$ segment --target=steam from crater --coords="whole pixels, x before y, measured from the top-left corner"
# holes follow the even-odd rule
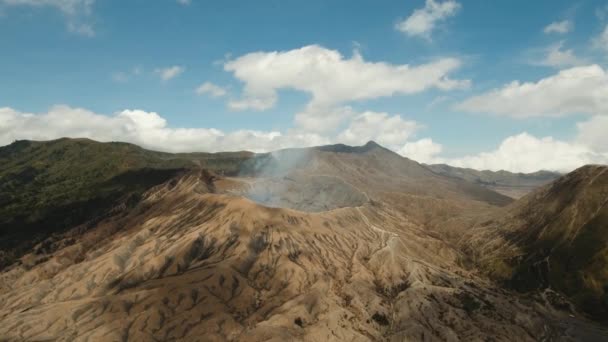
[[[326,211],[338,208],[359,206],[364,204],[367,200],[366,195],[339,177],[314,174],[309,174],[311,169],[310,164],[315,162],[312,149],[287,149],[256,156],[251,167],[254,171],[255,178],[248,181],[246,186],[242,187],[237,193],[267,207],[289,208],[301,211],[314,212]],[[247,175],[251,175],[250,171]]]

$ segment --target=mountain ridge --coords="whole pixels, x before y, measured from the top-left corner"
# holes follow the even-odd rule
[[[482,170],[477,170],[469,168],[461,168],[443,164],[424,165],[434,172],[446,176],[465,180],[477,184],[515,199],[519,199],[537,187],[544,185],[562,176],[562,174],[550,171],[541,170],[531,173],[516,173],[503,170],[498,171]]]
[[[608,273],[605,266],[608,262],[608,179],[608,166],[598,165],[586,165],[529,194],[505,208],[506,213],[488,220],[467,233],[461,242],[482,268],[496,279],[522,291],[538,290],[550,287],[567,295],[583,310],[597,317],[606,320],[608,315]]]
[[[51,195],[80,196],[104,192],[116,198],[91,212],[74,202],[74,207],[83,210],[83,222],[66,223],[49,221],[52,216],[41,216],[40,227],[59,227],[35,240],[23,235],[21,249],[3,259],[7,266],[0,270],[0,338],[15,340],[159,339],[192,340],[203,335],[208,340],[354,340],[481,340],[520,341],[603,339],[608,333],[585,319],[586,306],[565,287],[547,290],[542,280],[527,275],[526,270],[546,256],[536,243],[517,244],[530,239],[522,231],[544,232],[545,221],[533,219],[532,212],[550,218],[561,208],[545,198],[558,198],[566,209],[571,202],[568,178],[579,179],[591,190],[580,192],[580,203],[596,203],[603,192],[604,176],[583,172],[564,177],[517,201],[464,180],[445,177],[372,142],[360,147],[331,146],[327,148],[287,149],[270,153],[164,154],[119,144],[63,140],[31,147],[20,141],[10,154],[0,147],[0,174],[6,194],[32,200],[20,208],[55,210]],[[573,231],[592,232],[603,226],[573,225]],[[576,222],[595,217],[592,212],[579,209]],[[102,187],[99,178],[115,180],[111,188]],[[519,289],[520,278],[537,286]],[[577,264],[576,270],[603,277]],[[161,172],[162,177],[150,177],[150,172]],[[547,240],[550,246],[559,246],[559,241]]]

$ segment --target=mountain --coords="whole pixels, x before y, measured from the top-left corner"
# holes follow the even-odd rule
[[[468,231],[461,242],[479,265],[494,278],[522,291],[550,288],[565,294],[581,309],[602,320],[608,319],[608,167],[591,165],[580,168],[535,191],[508,207],[505,214],[495,217]]]
[[[482,241],[504,235],[502,225],[493,226],[488,219],[505,220],[519,208],[537,204],[526,197],[518,202],[470,182],[437,174],[372,142],[358,147],[339,145],[283,150],[265,154],[242,152],[223,154],[167,154],[144,150],[132,145],[75,140],[45,142],[17,142],[29,149],[16,154],[14,144],[1,149],[0,176],[31,166],[37,170],[33,179],[21,181],[3,192],[15,198],[37,198],[18,207],[41,210],[34,233],[42,229],[56,203],[41,196],[66,191],[68,200],[81,193],[93,198],[105,191],[108,201],[104,209],[85,211],[80,221],[51,221],[53,228],[31,243],[24,235],[17,240],[24,246],[0,272],[0,340],[152,340],[257,341],[268,340],[339,341],[424,340],[567,341],[607,339],[607,331],[569,308],[568,292],[520,289],[490,273],[483,253],[474,254]],[[586,196],[599,196],[594,172],[579,176],[590,190],[579,193],[584,205]],[[112,188],[99,185],[133,171],[136,176]],[[558,213],[547,201],[540,201],[534,212]],[[596,213],[582,208],[575,217],[582,222]],[[114,165],[102,177],[91,173],[105,165]],[[55,174],[66,175],[75,182],[49,180]],[[572,189],[566,186],[554,191],[558,197]],[[24,214],[14,208],[6,220]],[[58,144],[64,153],[52,159]],[[88,167],[92,157],[104,159]],[[152,169],[164,177],[149,176]],[[508,255],[496,250],[497,259]]]
[[[206,153],[172,154],[149,151],[128,143],[101,143],[86,139],[61,139],[47,142],[21,141],[0,148],[0,268],[10,263],[34,244],[51,234],[85,222],[108,211],[119,202],[125,206],[137,201],[148,188],[167,181],[185,170],[203,166],[210,170],[221,170],[226,173],[246,172],[251,168],[246,164],[252,161],[253,154],[248,152],[210,154]]]
[[[430,170],[438,174],[446,176],[465,180],[472,183],[477,184],[507,196],[518,199],[540,186],[544,185],[560,177],[559,173],[547,171],[539,171],[532,173],[514,173],[502,170],[500,171],[491,171],[487,170],[481,171],[475,169],[454,167],[444,164],[434,164],[430,165],[426,165]]]

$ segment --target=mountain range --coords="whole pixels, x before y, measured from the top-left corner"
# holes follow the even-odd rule
[[[256,154],[249,152],[171,154],[151,151],[126,143],[101,143],[85,139],[61,139],[47,142],[19,141],[0,149],[0,340],[111,340],[274,341],[295,340],[404,341],[571,341],[608,339],[608,257],[608,166],[588,165],[562,176],[553,173],[519,174],[483,172],[440,165],[422,165],[371,142],[363,146],[333,145]]]
[[[444,164],[425,165],[434,172],[446,176],[462,179],[482,186],[515,199],[518,199],[540,186],[544,185],[560,177],[560,173],[548,171],[539,171],[532,173],[514,173],[507,171],[493,171],[487,170],[479,171],[474,169],[454,167]]]

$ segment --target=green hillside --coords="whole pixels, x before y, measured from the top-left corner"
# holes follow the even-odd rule
[[[0,268],[9,265],[24,252],[51,234],[63,231],[97,216],[111,208],[119,201],[126,203],[136,203],[143,192],[153,186],[162,183],[187,169],[203,167],[219,173],[230,175],[240,172],[252,172],[260,162],[265,160],[266,155],[255,155],[249,152],[220,153],[216,154],[204,153],[174,154],[149,151],[132,144],[112,142],[101,143],[86,139],[60,139],[46,142],[18,141],[0,148]]]

